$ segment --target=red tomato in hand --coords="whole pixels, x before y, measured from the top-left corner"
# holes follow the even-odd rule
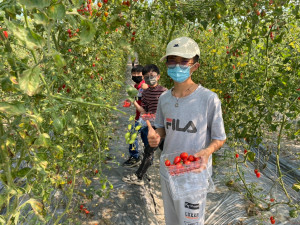
[[[187,159],[188,160],[192,162],[196,159],[195,158],[193,155],[189,155]]]
[[[176,164],[180,162],[181,160],[182,159],[178,156],[177,155],[174,159],[174,162],[172,163]]]
[[[180,158],[184,161],[188,158],[188,153],[184,152],[180,154]]]
[[[183,163],[186,165],[190,165],[191,163],[191,161],[187,160]]]

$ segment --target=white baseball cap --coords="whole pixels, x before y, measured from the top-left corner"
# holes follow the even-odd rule
[[[166,55],[161,58],[160,61],[163,61],[167,56],[171,56],[172,55],[190,59],[197,55],[200,57],[200,50],[198,44],[192,39],[188,37],[179,37],[181,38],[177,38],[168,43],[166,50]]]

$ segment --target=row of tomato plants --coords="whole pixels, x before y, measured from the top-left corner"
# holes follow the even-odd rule
[[[0,136],[1,140],[0,177],[1,184],[0,201],[0,224],[15,224],[39,220],[45,223],[58,224],[67,212],[73,207],[78,207],[73,203],[74,196],[82,192],[80,182],[87,187],[91,184],[91,176],[97,175],[102,188],[93,193],[103,197],[113,186],[102,172],[109,154],[109,141],[112,136],[112,122],[124,83],[127,57],[131,52],[132,32],[126,24],[131,5],[120,1],[102,1],[96,2],[79,0],[66,2],[56,1],[21,1],[5,1],[1,2],[0,17],[1,28],[0,41],[0,53],[3,59],[0,63],[1,95],[0,110]],[[56,206],[50,200],[58,189],[68,199],[62,214],[57,214],[55,210]],[[35,216],[28,217],[31,207]]]

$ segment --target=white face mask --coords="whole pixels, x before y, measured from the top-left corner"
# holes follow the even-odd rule
[[[145,76],[144,78],[145,82],[147,85],[152,86],[156,84],[157,82],[157,76],[156,76],[148,75],[150,76]]]

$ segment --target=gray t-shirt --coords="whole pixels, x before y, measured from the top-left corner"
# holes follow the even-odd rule
[[[166,91],[160,96],[157,108],[156,118],[154,124],[158,128],[165,128],[166,134],[162,155],[164,155],[176,152],[186,152],[190,155],[200,151],[200,150],[205,148],[210,144],[212,139],[225,140],[226,138],[221,108],[221,103],[216,93],[213,92],[199,85],[197,89],[192,93],[185,97],[177,99],[172,95],[171,90]],[[212,157],[209,158],[208,167],[210,174],[211,174]],[[174,107],[176,103],[178,103],[178,107]]]

